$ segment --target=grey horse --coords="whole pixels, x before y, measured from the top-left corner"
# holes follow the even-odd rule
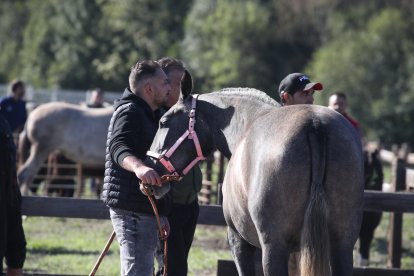
[[[105,155],[106,137],[110,119],[113,112],[113,107],[98,109],[87,108],[77,105],[61,102],[53,102],[41,105],[32,111],[28,118],[24,129],[19,138],[18,152],[21,165],[18,172],[18,179],[23,194],[27,194],[29,185],[30,185],[34,176],[52,151],[58,150],[68,158],[76,162],[93,167],[104,167]],[[27,160],[24,160],[25,152],[31,152]]]
[[[353,266],[353,248],[358,236],[361,223],[363,200],[363,164],[362,147],[358,135],[350,124],[340,114],[325,107],[313,105],[295,105],[281,108],[278,104],[264,93],[254,89],[236,88],[200,95],[196,101],[190,96],[185,81],[191,76],[184,75],[181,99],[161,118],[159,128],[145,163],[155,168],[161,174],[180,174],[200,154],[197,150],[197,139],[204,156],[217,149],[230,159],[223,184],[223,209],[228,228],[228,241],[240,275],[255,275],[254,253],[256,248],[261,249],[263,274],[269,276],[288,276],[288,257],[291,252],[300,252],[300,276],[352,275]],[[176,142],[189,128],[189,117],[194,116],[196,139],[186,139],[178,146]],[[168,187],[154,190],[159,197],[167,191]],[[176,147],[175,151],[166,157],[168,150]]]

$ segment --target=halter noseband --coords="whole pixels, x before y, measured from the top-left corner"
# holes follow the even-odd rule
[[[158,153],[150,151],[147,151],[147,155],[156,159],[167,169],[174,180],[181,180],[183,176],[187,174],[192,167],[194,167],[197,162],[205,159],[202,152],[198,137],[195,130],[195,125],[196,121],[195,119],[196,105],[197,99],[199,95],[194,95],[192,98],[192,102],[191,109],[188,115],[189,117],[189,127],[184,133],[175,143],[168,151],[166,150],[162,153]],[[181,173],[177,172],[173,165],[169,160],[172,155],[186,138],[193,140],[197,153],[197,157],[186,166]]]

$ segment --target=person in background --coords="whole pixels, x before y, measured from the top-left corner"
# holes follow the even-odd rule
[[[278,89],[281,102],[282,106],[288,105],[303,104],[313,104],[314,100],[313,96],[315,91],[323,90],[323,85],[318,82],[311,82],[309,78],[305,74],[301,73],[291,73],[284,78],[281,82]]]
[[[137,62],[131,69],[129,77],[129,87],[125,89],[121,99],[114,102],[114,111],[108,129],[104,183],[102,195],[102,200],[110,209],[110,216],[120,248],[121,270],[121,276],[132,275],[153,276],[154,260],[158,245],[159,234],[156,218],[150,202],[146,195],[140,190],[140,180],[143,184],[162,186],[161,178],[155,170],[147,166],[143,162],[154,138],[158,128],[158,119],[154,111],[166,105],[171,88],[168,78],[158,63],[146,60]],[[169,230],[166,215],[170,211],[171,201],[169,197],[165,196],[155,201],[163,228],[167,233]]]
[[[281,101],[282,106],[285,106],[301,104],[313,104],[314,100],[313,96],[315,91],[319,91],[323,89],[323,85],[318,82],[311,82],[309,78],[305,74],[301,73],[291,73],[284,78],[281,82],[278,89]],[[289,257],[288,266],[289,276],[300,276],[299,265],[300,252],[292,252]]]
[[[379,156],[379,152],[378,148],[371,148],[368,146],[366,146],[363,153],[364,157],[364,190],[371,190],[382,191],[382,187],[384,178],[383,171],[383,167]],[[359,265],[363,267],[369,266],[369,253],[371,244],[374,237],[374,233],[381,221],[382,216],[382,212],[378,212],[364,211],[363,214],[361,228],[359,235],[359,252],[360,254]]]
[[[10,85],[10,91],[9,95],[0,99],[0,112],[4,117],[9,124],[12,132],[15,134],[20,132],[23,128],[26,121],[27,117],[26,103],[24,99],[25,93],[25,85],[23,81],[19,80],[14,80]]]
[[[328,107],[331,109],[336,111],[344,116],[352,125],[360,135],[361,137],[360,125],[358,121],[347,113],[347,109],[348,105],[347,102],[347,98],[345,94],[341,92],[335,92],[329,96],[329,100]]]
[[[197,223],[199,212],[198,193],[201,189],[202,183],[202,175],[200,167],[196,164],[181,181],[175,181],[171,182],[171,189],[169,193],[173,201],[171,213],[167,216],[170,227],[170,234],[168,238],[168,253],[167,264],[169,276],[185,276],[188,272],[188,265],[187,260],[192,243]],[[165,72],[171,84],[171,91],[165,109],[168,109],[178,101],[181,89],[181,80],[186,69],[183,63],[179,60],[165,56],[157,61]],[[162,259],[163,249],[162,245],[157,255],[160,263]],[[157,275],[162,275],[163,271],[159,270]]]
[[[89,108],[101,108],[106,107],[104,100],[104,97],[103,92],[100,88],[96,88],[92,90],[90,94],[90,98],[86,106]]]
[[[382,215],[382,212],[372,212],[364,211],[363,214],[361,228],[359,235],[359,248],[360,258],[359,265],[365,267],[369,265],[369,251],[374,235],[375,230],[380,223]],[[363,151],[364,161],[364,173],[365,177],[364,188],[366,190],[373,190],[382,191],[383,178],[383,168],[380,159],[378,149],[373,149],[366,146]],[[336,111],[344,116],[352,125],[360,136],[362,136],[359,122],[348,114],[347,109],[348,106],[346,94],[340,92],[336,92],[330,95],[328,107],[331,109]]]
[[[0,199],[0,274],[3,270],[3,260],[6,260],[7,269],[6,276],[19,276],[23,275],[23,267],[26,256],[26,242],[22,224],[21,205],[21,197],[20,190],[17,183],[16,168],[16,150],[9,125],[4,117],[0,114]]]

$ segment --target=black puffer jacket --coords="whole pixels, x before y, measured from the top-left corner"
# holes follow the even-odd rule
[[[114,107],[115,111],[111,119],[108,131],[106,154],[104,186],[102,196],[103,201],[110,207],[122,209],[141,213],[154,214],[148,198],[139,190],[139,182],[135,174],[126,170],[121,167],[122,161],[125,157],[132,155],[144,161],[147,151],[151,145],[157,131],[159,118],[157,117],[146,102],[128,90],[126,88],[121,99],[115,102]],[[158,210],[160,215],[167,215],[170,209],[171,201],[167,196],[157,201]]]
[[[26,244],[24,232],[22,225],[21,212],[21,194],[16,179],[16,152],[11,131],[8,124],[0,113],[0,272],[2,271],[3,259],[5,256],[7,266],[13,268],[22,268],[26,257]]]

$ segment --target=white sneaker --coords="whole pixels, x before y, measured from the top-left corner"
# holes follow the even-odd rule
[[[361,258],[360,261],[360,267],[368,267],[369,263],[368,259]]]

